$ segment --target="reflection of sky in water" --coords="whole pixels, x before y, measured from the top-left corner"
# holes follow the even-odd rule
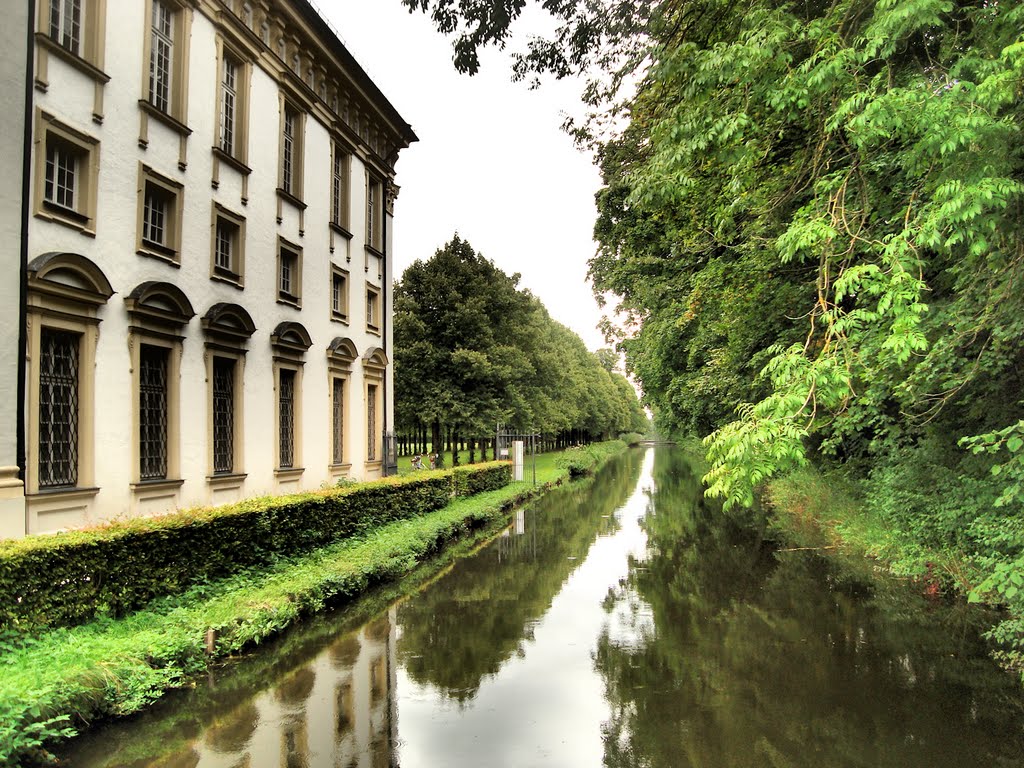
[[[776,552],[756,526],[705,505],[698,475],[680,452],[660,450],[624,456],[589,484],[573,484],[515,515],[503,535],[451,566],[439,561],[421,589],[402,599],[397,584],[339,613],[315,617],[272,643],[139,717],[112,723],[60,751],[68,768],[575,768],[761,768],[765,766],[872,768],[1024,767],[1024,698],[1014,679],[997,671],[968,627],[966,610],[930,603],[904,586],[865,581],[808,552]]]
[[[601,725],[610,717],[602,680],[594,669],[593,652],[602,628],[608,626],[613,638],[626,644],[636,637],[636,619],[617,602],[611,617],[601,606],[609,591],[627,576],[629,557],[643,558],[647,537],[638,525],[649,504],[647,492],[652,486],[653,451],[646,452],[640,480],[630,498],[614,513],[619,526],[611,534],[599,537],[587,553],[578,553],[586,559],[571,575],[545,615],[534,625],[532,641],[524,643],[525,653],[506,662],[497,675],[483,680],[474,699],[460,705],[409,679],[401,665],[397,673],[398,751],[402,768],[425,766],[484,766],[496,768],[540,765],[593,767],[602,764]]]

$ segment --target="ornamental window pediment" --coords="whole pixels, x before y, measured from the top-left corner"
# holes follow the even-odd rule
[[[248,312],[242,307],[236,304],[228,303],[217,303],[210,307],[202,319],[202,327],[209,336],[225,341],[242,343],[252,336],[256,329],[254,322]]]
[[[28,282],[30,292],[61,298],[92,306],[104,305],[115,292],[102,270],[93,262],[82,255],[66,252],[49,252],[35,258],[28,264]]]

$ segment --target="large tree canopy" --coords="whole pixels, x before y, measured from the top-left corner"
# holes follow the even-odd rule
[[[623,376],[607,369],[598,354],[589,352],[577,335],[552,320],[540,302],[528,292],[517,289],[519,275],[508,276],[457,235],[428,261],[417,260],[405,272],[395,290],[396,414],[399,425],[406,430],[433,427],[436,446],[441,426],[455,429],[465,437],[492,436],[497,422],[553,435],[574,430],[594,437],[646,430],[646,418],[635,393]]]

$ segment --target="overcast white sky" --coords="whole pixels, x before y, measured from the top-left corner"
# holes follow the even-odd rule
[[[487,51],[481,72],[472,78],[454,72],[449,41],[436,32],[424,13],[409,14],[398,0],[316,0],[321,12],[334,25],[351,53],[417,133],[420,141],[402,152],[396,170],[401,191],[395,209],[395,276],[416,259],[427,259],[456,233],[507,273],[522,273],[520,285],[538,296],[555,319],[576,331],[591,350],[606,346],[596,326],[601,316],[586,280],[586,262],[593,254],[594,194],[600,186],[600,176],[589,155],[579,152],[561,128],[564,111],[579,114],[579,82],[550,82],[531,92],[524,83],[511,83],[509,57],[500,51]]]

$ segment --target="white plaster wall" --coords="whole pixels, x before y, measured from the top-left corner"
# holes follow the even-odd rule
[[[6,9],[4,22],[0,27],[0,70],[5,74],[0,89],[0,130],[4,143],[0,158],[0,177],[6,181],[0,185],[0,334],[0,475],[0,538],[25,535],[25,505],[23,484],[18,480],[17,421],[19,408],[18,387],[19,332],[22,326],[20,315],[21,224],[22,220],[21,187],[23,151],[25,85],[28,74],[25,67],[30,24],[28,4],[23,2]]]
[[[232,167],[221,163],[218,189],[211,186],[217,86],[215,28],[200,10],[195,12],[191,29],[187,125],[194,131],[187,141],[187,169],[178,169],[179,135],[157,120],[149,119],[148,146],[141,149],[138,142],[144,67],[144,3],[108,3],[105,71],[111,78],[104,89],[104,118],[101,125],[93,121],[93,82],[55,56],[49,58],[49,89],[36,94],[38,105],[62,121],[99,140],[100,163],[95,238],[38,217],[30,220],[30,259],[49,251],[71,251],[88,257],[103,270],[116,293],[98,313],[101,321],[96,370],[95,484],[101,490],[81,513],[61,508],[59,499],[33,504],[32,532],[288,491],[316,488],[333,480],[328,468],[331,426],[326,349],[335,336],[350,337],[360,354],[384,343],[365,329],[365,279],[378,284],[376,265],[364,272],[365,204],[365,165],[358,155],[351,160],[350,201],[351,244],[339,238],[333,258],[329,251],[331,140],[327,129],[310,114],[305,121],[303,198],[306,204],[304,233],[300,234],[298,210],[285,201],[280,225],[276,221],[278,202],[279,90],[276,80],[258,66],[253,66],[249,107],[248,205],[241,204],[242,178]],[[125,297],[140,283],[149,280],[171,282],[183,290],[197,313],[185,330],[181,366],[181,489],[155,504],[139,505],[132,491],[132,382]],[[208,482],[207,387],[201,317],[216,302],[238,303],[251,314],[257,329],[249,341],[244,370],[244,457],[240,470],[248,475],[239,489],[214,493]],[[269,335],[285,319],[302,323],[314,342],[305,357],[301,411],[301,465],[306,469],[297,482],[282,486],[275,477],[277,446],[274,430],[276,403]],[[139,162],[184,185],[181,268],[135,253]],[[211,219],[214,200],[246,220],[244,290],[210,279]],[[352,366],[346,422],[346,450],[353,477],[363,477],[367,443],[362,364],[358,359]],[[301,310],[277,302],[275,263],[278,235],[303,247]],[[349,270],[349,325],[330,320],[330,260]],[[389,369],[387,415],[392,424],[393,385]],[[385,275],[386,309],[391,310],[390,275]],[[391,317],[387,317],[387,354],[391,359]]]

